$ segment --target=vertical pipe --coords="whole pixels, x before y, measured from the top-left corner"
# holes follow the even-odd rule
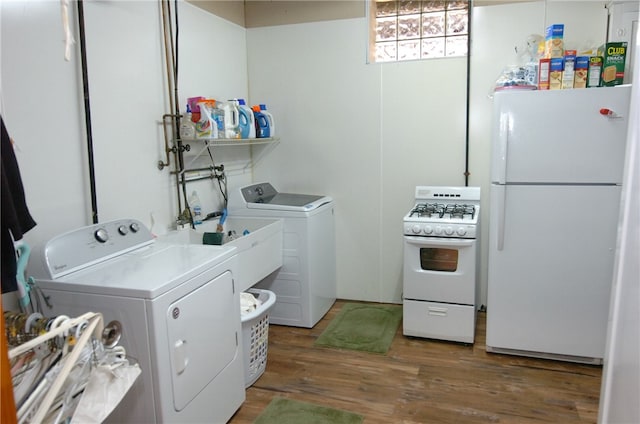
[[[85,36],[83,0],[78,0],[78,12],[80,47],[82,70],[84,100],[85,118],[85,123],[87,138],[87,150],[89,166],[89,173],[91,197],[92,217],[92,223],[97,225],[98,221],[97,199],[95,177],[95,170],[93,153],[92,134],[89,91]]]
[[[470,174],[469,169],[469,156],[470,158],[469,145],[470,119],[470,97],[471,53],[471,35],[473,0],[470,0],[468,4],[468,30],[467,63],[466,97],[466,117],[465,140],[465,170],[464,174],[465,182],[465,186],[469,186],[469,178]]]

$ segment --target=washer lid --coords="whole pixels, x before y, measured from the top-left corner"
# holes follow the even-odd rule
[[[96,264],[53,280],[39,282],[43,288],[81,292],[152,299],[174,288],[197,275],[217,265],[236,254],[236,248],[232,246],[178,245],[156,242],[156,243]]]
[[[269,183],[264,182],[241,188],[240,192],[247,208],[254,209],[284,210],[291,211],[301,211],[303,212],[313,210],[333,200],[328,196],[304,194],[286,193],[280,193]]]
[[[289,211],[308,211],[313,210],[333,200],[327,196],[297,194],[283,193],[279,193],[270,198],[253,203],[247,203],[247,208],[254,209],[286,210]]]

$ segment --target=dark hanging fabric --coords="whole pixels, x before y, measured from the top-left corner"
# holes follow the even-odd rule
[[[29,213],[26,203],[24,190],[12,143],[2,118],[0,115],[1,127],[1,192],[1,209],[0,213],[1,229],[1,243],[0,247],[1,261],[1,291],[4,293],[17,290],[17,281],[16,277],[17,269],[14,241],[21,240],[24,234],[37,224]]]

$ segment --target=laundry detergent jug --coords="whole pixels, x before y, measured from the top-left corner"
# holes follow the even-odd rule
[[[253,112],[250,107],[247,106],[244,99],[238,99],[239,123],[240,137],[244,139],[251,138],[256,138],[256,134],[255,119]]]
[[[252,108],[254,115],[255,120],[256,136],[258,138],[270,138],[270,130],[269,123],[268,119],[266,115],[262,113],[259,105],[253,105]]]

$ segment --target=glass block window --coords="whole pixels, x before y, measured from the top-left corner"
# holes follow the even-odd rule
[[[439,0],[431,1],[409,0],[370,0],[369,12],[370,16],[370,25],[369,62],[389,62],[461,56],[466,56],[468,48],[469,0]]]

